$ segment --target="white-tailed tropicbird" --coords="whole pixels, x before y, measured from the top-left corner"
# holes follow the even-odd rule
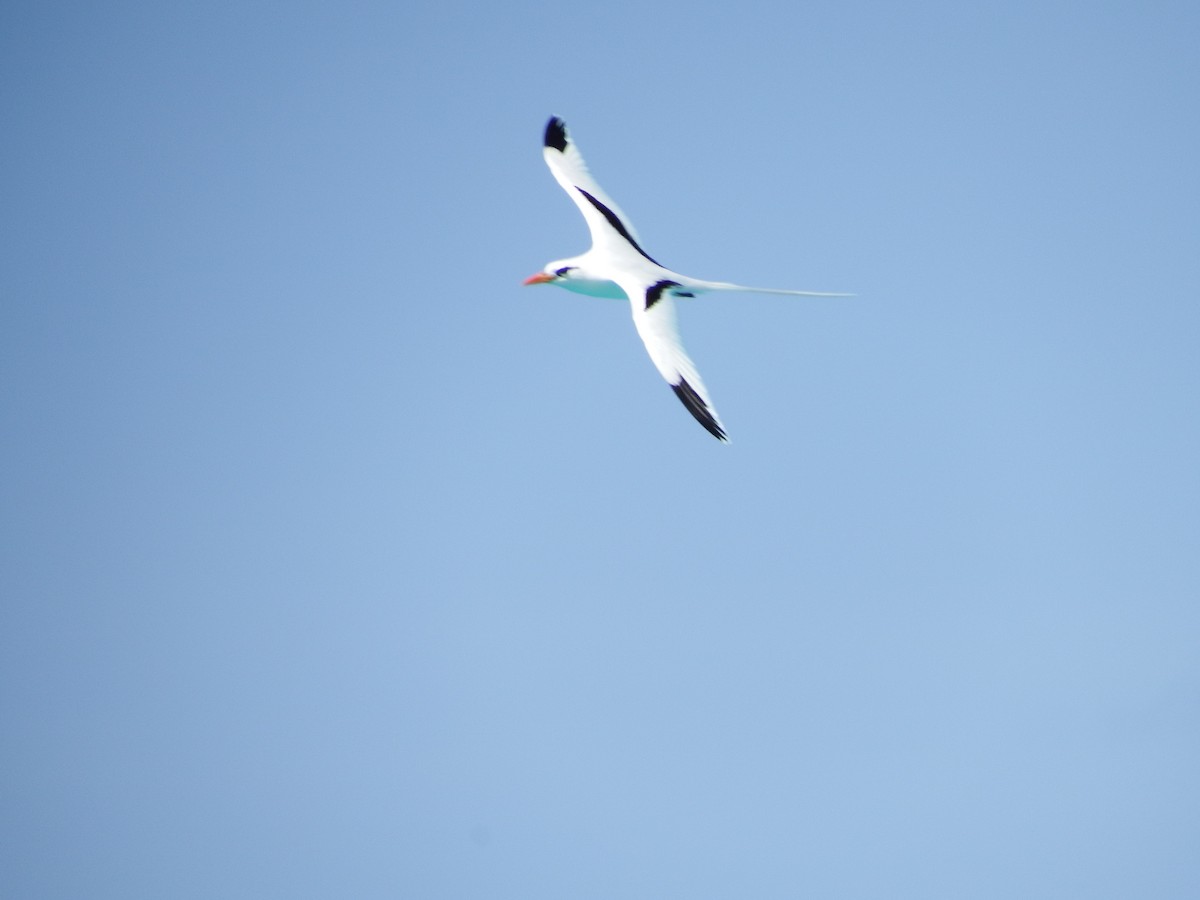
[[[723,442],[729,440],[701,379],[681,343],[676,324],[674,298],[690,298],[709,291],[735,291],[810,296],[852,296],[843,294],[761,288],[700,280],[666,269],[645,252],[630,221],[593,179],[575,143],[570,139],[564,121],[552,116],[546,127],[544,137],[544,157],[553,175],[582,212],[592,237],[592,247],[582,255],[548,263],[540,272],[524,280],[524,284],[554,284],[578,293],[600,297],[629,298],[634,322],[653,363],[691,414],[712,434]]]

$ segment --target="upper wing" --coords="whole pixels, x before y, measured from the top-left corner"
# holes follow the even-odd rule
[[[581,210],[590,231],[594,247],[618,256],[634,251],[654,263],[640,245],[635,231],[628,219],[600,187],[591,175],[576,145],[570,138],[564,122],[553,116],[546,126],[544,138],[544,157],[554,177]]]
[[[672,281],[659,281],[646,284],[631,278],[617,281],[629,297],[635,325],[655,366],[671,386],[677,396],[688,410],[709,432],[722,441],[727,441],[728,437],[696,369],[683,347],[677,328],[674,302],[669,289],[680,286]]]

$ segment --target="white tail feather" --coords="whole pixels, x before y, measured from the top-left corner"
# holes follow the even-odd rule
[[[857,295],[850,293],[843,293],[821,292],[766,288],[754,287],[721,282],[713,282],[688,279],[688,287],[703,291],[732,291],[782,295],[821,297],[852,297]]]

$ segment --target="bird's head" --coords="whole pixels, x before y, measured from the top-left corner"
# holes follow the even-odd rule
[[[548,284],[561,284],[565,281],[569,281],[577,271],[578,267],[568,260],[558,260],[547,264],[541,271],[523,280],[523,285]]]

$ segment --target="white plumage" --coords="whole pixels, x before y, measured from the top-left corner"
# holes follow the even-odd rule
[[[851,295],[759,288],[700,280],[666,269],[646,253],[632,224],[592,177],[575,143],[571,140],[562,119],[554,117],[545,126],[544,157],[554,177],[579,208],[591,233],[592,247],[582,255],[548,263],[542,271],[525,280],[525,284],[549,283],[590,296],[625,297],[630,301],[634,323],[654,365],[694,417],[719,440],[726,441],[728,437],[696,368],[682,346],[676,323],[675,299],[715,291],[737,291],[810,296],[847,296]]]

